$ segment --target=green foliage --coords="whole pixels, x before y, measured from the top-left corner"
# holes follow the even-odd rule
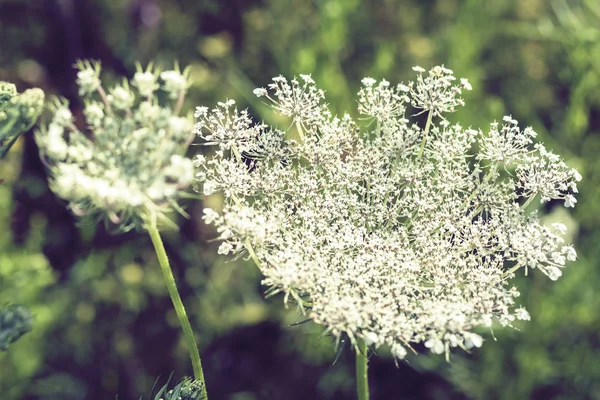
[[[158,398],[158,394],[155,398],[155,400],[201,400],[206,398],[204,385],[200,382],[187,377],[182,380],[171,390],[169,390],[164,393],[164,397]],[[161,391],[165,389],[164,386]]]
[[[13,343],[25,334],[31,331],[33,322],[33,317],[30,311],[25,306],[15,304],[0,309],[0,350],[6,351],[11,343]]]
[[[53,296],[48,296],[46,291],[56,283],[56,276],[41,251],[45,221],[37,215],[31,220],[33,232],[22,246],[14,246],[8,227],[9,216],[13,205],[10,201],[10,185],[12,177],[5,175],[6,180],[0,187],[0,219],[4,225],[3,230],[4,234],[0,235],[0,304],[19,304],[18,312],[24,305],[35,318],[33,331],[11,345],[8,351],[0,354],[0,390],[10,399],[21,398],[30,381],[44,364],[44,355],[47,348],[45,336],[51,326],[60,320],[59,314],[64,310],[64,302]],[[0,162],[0,171],[10,171],[6,163],[12,161],[10,156]],[[27,322],[27,313],[19,312],[24,317],[23,321]]]
[[[171,375],[165,384],[157,391],[155,395],[150,394],[148,400],[152,399],[155,400],[201,400],[206,399],[206,396],[203,383],[188,377],[185,377],[170,390],[169,386],[173,373]],[[144,400],[144,395],[139,399]],[[155,391],[153,387],[152,392]],[[155,387],[157,382],[154,383]]]

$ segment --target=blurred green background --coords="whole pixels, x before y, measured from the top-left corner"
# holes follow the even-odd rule
[[[471,82],[475,90],[464,95],[467,105],[450,118],[483,129],[507,113],[538,132],[538,137],[584,175],[576,209],[568,215],[561,203],[550,203],[541,210],[545,218],[568,224],[579,258],[557,283],[536,272],[517,280],[523,301],[533,319],[518,330],[496,328],[482,348],[470,354],[456,353],[448,364],[441,356],[413,355],[396,367],[385,350],[370,362],[372,399],[600,399],[600,245],[600,64],[600,3],[596,0],[471,0],[311,0],[0,0],[0,79],[15,82],[20,90],[34,86],[70,99],[76,114],[81,111],[76,96],[74,61],[80,58],[100,59],[110,79],[134,74],[136,61],[191,65],[195,82],[186,101],[188,107],[234,98],[265,122],[272,118],[252,94],[253,87],[266,85],[272,76],[311,73],[335,111],[356,113],[355,93],[362,77],[385,78],[393,83],[412,79],[411,67],[443,64]],[[0,354],[0,399],[115,399],[136,399],[149,392],[158,375],[162,384],[173,370],[175,379],[192,372],[149,238],[139,232],[111,237],[102,226],[78,226],[61,201],[48,190],[45,173],[30,132],[0,162],[0,289],[0,304],[16,303],[28,306],[36,316],[34,330]],[[181,231],[165,233],[165,241],[200,347],[211,399],[354,399],[353,357],[349,351],[333,366],[335,352],[328,337],[320,338],[321,328],[311,324],[288,327],[303,318],[293,310],[285,310],[280,297],[264,300],[256,267],[243,261],[233,263],[216,254],[215,233],[200,220],[203,205],[199,201],[186,204],[193,218],[180,221]]]

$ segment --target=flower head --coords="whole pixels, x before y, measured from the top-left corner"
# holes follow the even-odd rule
[[[407,85],[410,90],[412,106],[425,112],[431,112],[433,116],[440,116],[445,113],[455,111],[456,106],[464,104],[463,100],[458,96],[462,93],[462,89],[471,90],[471,86],[466,79],[461,79],[459,85],[454,84],[455,79],[453,71],[442,66],[436,66],[429,71],[427,76],[423,78],[424,69],[418,66],[412,69],[418,73],[417,80]]]
[[[183,156],[193,137],[193,124],[190,117],[177,116],[178,106],[171,104],[160,105],[154,93],[155,85],[152,79],[156,74],[150,67],[146,72],[137,72],[131,85],[138,90],[138,96],[126,81],[110,89],[107,94],[101,86],[79,82],[84,98],[85,107],[83,113],[88,124],[83,132],[75,124],[66,100],[55,100],[51,107],[54,113],[52,121],[35,134],[42,158],[49,167],[51,187],[59,196],[68,201],[71,209],[78,215],[97,215],[125,230],[141,226],[150,212],[157,214],[163,222],[168,223],[164,213],[173,210],[182,210],[175,204],[194,179],[193,161]],[[94,72],[99,77],[100,65],[95,63]],[[86,71],[91,63],[79,63]]]
[[[77,84],[79,88],[79,95],[81,96],[93,93],[101,86],[100,74],[101,70],[101,66],[99,62],[81,61],[76,62],[76,66],[79,70],[77,74]]]
[[[456,86],[452,70],[436,66],[424,77],[425,69],[416,68],[417,81],[393,86],[388,82],[365,77],[358,101],[359,111],[378,123],[361,126],[349,116],[334,117],[323,103],[324,95],[310,79],[302,78],[303,82],[277,77],[267,89],[256,89],[255,94],[270,100],[276,113],[289,117],[308,128],[302,140],[289,139],[287,132],[251,121],[247,110],[238,110],[232,102],[222,103],[212,110],[198,108],[196,130],[206,145],[215,146],[214,154],[198,156],[195,161],[205,194],[222,193],[225,201],[222,214],[207,208],[204,221],[215,226],[223,243],[219,249],[220,254],[248,254],[260,267],[268,294],[283,292],[287,301],[295,301],[307,315],[337,337],[346,334],[354,341],[358,336],[374,347],[388,345],[395,357],[403,359],[412,343],[422,343],[434,353],[449,353],[452,348],[480,347],[484,340],[472,330],[479,326],[490,327],[493,321],[510,327],[515,319],[528,320],[530,314],[516,303],[520,292],[509,282],[517,270],[538,269],[552,280],[559,278],[568,260],[576,259],[575,250],[564,243],[565,226],[561,224],[545,227],[535,213],[525,212],[531,200],[562,199],[568,207],[575,205],[576,181],[582,177],[542,145],[533,145],[534,132],[529,128],[521,131],[512,117],[505,117],[503,126],[494,123],[486,133],[449,123],[442,115],[463,102],[457,96],[471,85],[464,79]],[[407,103],[435,117],[422,129],[406,115]],[[476,157],[471,156],[474,149],[481,149]]]
[[[162,79],[163,83],[162,87],[164,91],[168,93],[170,98],[174,99],[178,98],[181,94],[185,94],[190,84],[189,79],[189,71],[185,69],[182,74],[177,67],[175,70],[164,71],[160,73],[160,78]]]
[[[132,80],[132,85],[137,88],[141,96],[146,97],[151,97],[155,91],[159,88],[159,84],[156,82],[160,71],[153,70],[153,66],[150,64],[144,72],[140,64],[136,64],[136,72]]]
[[[327,106],[323,103],[325,92],[317,87],[314,81],[310,75],[301,75],[302,82],[295,78],[288,82],[283,76],[279,76],[272,79],[272,83],[268,85],[268,89],[258,88],[254,90],[254,94],[258,97],[265,97],[271,102],[274,109],[282,115],[292,117],[293,121],[308,130],[312,130],[319,126],[329,114]]]

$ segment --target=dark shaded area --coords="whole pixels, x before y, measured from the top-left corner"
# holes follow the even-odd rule
[[[211,393],[217,393],[216,398],[226,398],[238,392],[247,392],[256,393],[259,399],[271,400],[278,399],[300,400],[305,399],[327,399],[338,400],[355,398],[354,387],[349,390],[337,390],[326,398],[317,390],[320,380],[329,369],[346,369],[348,374],[352,374],[354,353],[347,348],[341,359],[334,365],[325,365],[317,367],[303,362],[301,357],[293,353],[281,353],[283,336],[289,332],[270,322],[266,322],[254,326],[237,329],[214,341],[205,351],[204,359],[211,367],[206,374],[207,382],[212,383]],[[436,399],[440,398],[462,400],[469,398],[458,392],[442,378],[432,373],[418,373],[404,362],[396,366],[392,361],[373,356],[370,361],[370,386],[372,400],[397,399]]]

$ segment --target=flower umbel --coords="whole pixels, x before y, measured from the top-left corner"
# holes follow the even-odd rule
[[[120,226],[123,231],[142,226],[151,207],[162,223],[169,223],[164,213],[174,209],[182,212],[177,203],[193,180],[193,162],[183,156],[194,137],[191,116],[182,117],[178,115],[188,84],[182,84],[187,78],[187,73],[182,74],[177,71],[162,71],[163,87],[169,98],[175,97],[176,101],[161,105],[155,92],[159,89],[158,71],[150,67],[144,72],[138,64],[138,71],[133,78],[131,84],[126,80],[105,91],[100,80],[100,63],[79,62],[78,82],[85,106],[83,113],[86,119],[86,127],[82,130],[78,128],[66,100],[55,100],[51,107],[54,113],[52,121],[35,134],[42,158],[50,169],[51,187],[59,196],[68,201],[71,209],[78,215],[95,215]]]
[[[565,225],[544,226],[535,213],[525,212],[531,200],[563,199],[566,206],[574,206],[580,174],[540,144],[533,145],[534,131],[530,128],[521,131],[512,117],[504,117],[504,124],[493,123],[487,132],[452,125],[442,115],[463,104],[460,93],[472,87],[465,79],[457,81],[450,69],[436,66],[424,77],[425,70],[416,67],[417,81],[395,86],[366,77],[358,96],[359,111],[377,125],[361,126],[348,115],[333,117],[324,103],[324,95],[310,78],[288,81],[280,76],[266,89],[256,89],[254,94],[269,99],[275,111],[291,118],[305,129],[300,140],[289,139],[286,132],[250,121],[247,111],[238,110],[233,102],[220,103],[214,110],[198,107],[196,130],[205,143],[216,148],[212,155],[199,155],[195,161],[205,194],[223,193],[225,201],[223,213],[205,209],[205,221],[215,226],[223,243],[220,253],[248,254],[261,268],[268,294],[283,292],[286,300],[293,299],[310,318],[338,337],[346,333],[354,344],[359,339],[374,347],[388,345],[396,358],[404,358],[412,343],[422,343],[434,353],[447,353],[456,346],[465,349],[482,346],[483,338],[471,331],[478,326],[490,327],[494,320],[507,327],[516,319],[529,320],[529,313],[515,302],[520,292],[509,282],[517,270],[538,269],[553,280],[559,278],[567,261],[576,259],[575,249],[564,243]],[[405,114],[409,105],[429,114],[426,128],[421,128]],[[474,149],[481,151],[473,158]]]

